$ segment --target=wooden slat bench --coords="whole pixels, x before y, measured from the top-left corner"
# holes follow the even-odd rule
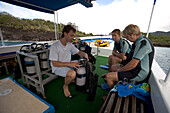
[[[101,108],[100,109],[99,113],[146,113],[147,109],[146,111],[146,106],[145,102],[144,102],[141,100],[140,100],[134,96],[132,95],[125,97],[120,97],[119,98],[118,93],[113,92],[109,92],[109,93],[106,98]]]

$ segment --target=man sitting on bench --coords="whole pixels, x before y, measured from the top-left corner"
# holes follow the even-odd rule
[[[131,56],[129,62],[127,62],[127,64],[123,66],[119,65],[112,65],[111,69],[113,71],[103,75],[101,75],[106,77],[106,79],[107,83],[110,89],[113,88],[114,84],[114,82],[122,80],[125,78],[126,78],[131,81],[142,82],[148,80],[151,71],[151,67],[154,55],[154,49],[153,45],[150,40],[143,35],[141,34],[140,29],[137,25],[130,24],[123,30],[123,34],[129,41],[134,42],[132,46],[132,49],[130,53]]]

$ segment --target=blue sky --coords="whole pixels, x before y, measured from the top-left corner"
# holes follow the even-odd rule
[[[96,2],[100,5],[106,5],[110,4],[115,0],[96,0]]]
[[[134,24],[138,25],[141,29],[142,32],[147,32],[150,17],[153,5],[154,0],[98,0],[92,2],[94,7],[90,8],[86,8],[80,4],[78,4],[65,8],[59,10],[58,13],[58,22],[60,23],[67,24],[68,22],[75,23],[78,27],[79,30],[87,33],[100,34],[108,34],[114,29],[118,28],[122,30],[129,24]],[[170,31],[170,12],[169,14],[170,9],[169,4],[170,4],[170,0],[157,0],[154,10],[154,11],[151,24],[150,29],[151,32],[158,31]],[[0,2],[0,11],[5,11],[11,14],[16,17],[30,19],[38,18],[47,20],[54,21],[54,15],[28,9],[12,5],[2,2]]]

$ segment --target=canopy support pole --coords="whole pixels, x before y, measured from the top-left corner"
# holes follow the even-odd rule
[[[147,33],[146,37],[150,36],[149,35],[149,31],[151,22],[154,9],[156,1],[157,0],[154,0],[154,2],[151,14],[149,23]]]
[[[57,14],[57,24],[56,22],[56,13],[55,12],[57,11],[54,11],[54,19],[55,31],[55,39],[58,40],[59,39],[58,34],[58,11]],[[56,26],[57,25],[57,28]]]
[[[57,40],[59,40],[59,33],[58,20],[58,10],[57,12]]]
[[[5,46],[3,38],[1,28],[0,30],[0,34],[2,46]]]

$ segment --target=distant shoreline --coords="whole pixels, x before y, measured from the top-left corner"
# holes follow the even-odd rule
[[[44,41],[32,41],[18,40],[4,40],[4,42],[46,42]],[[154,46],[161,47],[168,47],[169,49],[170,45],[170,44],[166,44],[154,42],[152,42]],[[52,41],[54,41],[53,39]],[[1,44],[1,40],[0,42]],[[49,42],[49,41],[48,40],[48,42]]]
[[[153,43],[154,46],[163,47],[170,47],[170,44],[166,44],[154,42]]]

